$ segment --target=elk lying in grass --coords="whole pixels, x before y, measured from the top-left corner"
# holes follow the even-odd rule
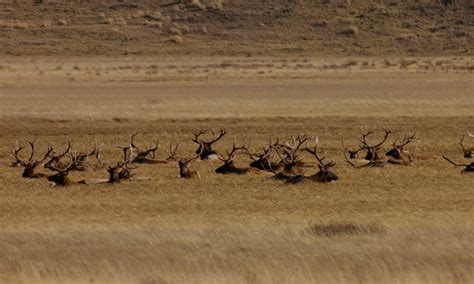
[[[288,143],[278,145],[276,144],[271,147],[280,159],[280,162],[283,166],[280,172],[270,167],[270,171],[274,173],[274,179],[281,180],[288,180],[297,175],[302,175],[303,171],[300,166],[303,162],[299,158],[298,154],[302,145],[308,141],[308,137],[305,135],[300,135],[292,138],[292,144]]]
[[[216,136],[213,130],[202,130],[202,129],[198,131],[193,133],[194,137],[192,140],[195,143],[199,145],[198,149],[196,150],[196,154],[199,154],[201,160],[215,160],[219,159],[219,158],[216,151],[212,148],[214,144],[227,134],[228,133],[224,130],[226,129],[221,129],[219,134],[217,135]],[[209,132],[211,132],[214,138],[210,140],[205,140],[201,138],[202,135]]]
[[[38,165],[44,162],[51,154],[53,150],[50,144],[48,144],[48,148],[46,153],[41,160],[35,160],[34,157],[36,150],[36,141],[31,141],[27,143],[29,143],[31,152],[27,160],[24,160],[19,157],[20,152],[25,148],[18,143],[16,143],[15,147],[12,152],[12,156],[16,160],[11,163],[12,166],[19,166],[24,167],[23,174],[22,172],[22,177],[27,178],[39,178],[46,177],[46,175],[42,173],[36,173],[35,171]]]
[[[131,163],[146,164],[152,164],[161,163],[160,161],[156,160],[156,153],[158,149],[159,145],[159,144],[158,140],[154,139],[154,146],[144,150],[140,150],[135,143],[135,141],[134,140],[138,133],[134,132],[131,137],[130,141],[131,149],[132,150],[134,149],[136,153],[134,158],[132,160],[131,158]]]
[[[270,169],[272,169],[276,171],[280,171],[283,167],[284,165],[281,163],[272,162],[271,159],[272,153],[273,155],[272,148],[272,144],[268,144],[270,145],[267,147],[263,147],[262,152],[260,153],[251,153],[249,149],[245,150],[250,159],[253,160],[250,164],[250,168],[251,167],[258,170],[266,171],[270,171]]]
[[[416,138],[416,134],[406,135],[399,143],[397,138],[392,144],[393,148],[384,154],[389,157],[388,163],[402,165],[407,165],[411,164],[414,160],[414,154],[416,150],[412,151],[405,150],[405,146],[417,141]]]
[[[244,152],[242,151],[247,151],[248,153],[248,145],[245,145],[245,141],[242,146],[238,147],[236,145],[234,139],[232,149],[229,151],[227,151],[227,157],[221,157],[219,154],[219,158],[224,164],[216,169],[215,172],[221,174],[244,174],[248,173],[251,169],[252,168],[239,168],[235,166],[234,162],[235,156]]]
[[[360,141],[361,144],[358,150],[351,150],[346,147],[344,143],[344,139],[341,138],[344,155],[346,162],[355,168],[372,167],[382,167],[385,165],[385,161],[381,157],[379,153],[381,146],[385,143],[392,131],[384,129],[384,135],[382,139],[377,143],[373,144],[369,143],[368,138],[374,132],[369,131],[362,134]],[[354,161],[357,157],[358,153],[365,150],[364,162],[359,164]]]
[[[179,178],[190,179],[201,179],[201,177],[198,171],[189,168],[189,166],[192,162],[201,157],[200,152],[198,155],[192,158],[187,160],[185,159],[181,159],[178,161],[179,171]]]

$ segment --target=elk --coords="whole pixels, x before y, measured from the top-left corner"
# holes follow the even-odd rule
[[[201,177],[198,171],[191,169],[188,167],[192,162],[201,157],[200,152],[198,155],[190,159],[181,159],[178,161],[179,171],[179,175],[178,177],[186,179],[201,179]]]
[[[202,129],[198,131],[193,133],[194,138],[191,140],[195,143],[199,145],[198,149],[196,150],[196,154],[199,154],[201,160],[215,160],[219,159],[219,158],[216,151],[212,148],[213,144],[214,144],[227,134],[226,130],[222,128],[221,128],[220,132],[217,136],[213,130],[202,130]],[[211,132],[214,138],[210,140],[204,140],[200,137],[204,134],[209,132],[210,131]]]
[[[311,176],[310,175],[310,180],[314,182],[327,183],[333,181],[338,181],[338,176],[329,169],[333,167],[337,164],[333,161],[331,161],[327,163],[324,162],[325,158],[324,157],[320,157],[318,153],[317,143],[317,141],[315,145],[312,149],[308,147],[304,149],[309,153],[314,156],[318,163],[318,165],[319,171],[315,174]]]
[[[272,147],[281,160],[280,161],[283,165],[282,170],[278,172],[270,166],[270,170],[274,175],[273,179],[282,180],[288,180],[297,175],[302,175],[303,171],[299,166],[303,162],[298,158],[298,153],[302,145],[307,142],[308,138],[306,135],[299,135],[296,137],[292,137],[293,143],[291,144],[287,143],[278,145],[273,145]]]
[[[346,147],[344,143],[344,139],[342,137],[341,139],[344,155],[346,162],[355,168],[372,167],[382,167],[385,165],[385,161],[382,160],[378,152],[383,144],[385,143],[392,131],[384,129],[384,135],[381,141],[375,144],[369,144],[367,138],[374,132],[369,131],[362,134],[362,138],[360,140],[361,145],[359,149],[355,150],[351,150]],[[353,160],[357,159],[357,155],[362,150],[366,150],[366,154],[364,158],[364,163],[357,165]]]
[[[219,158],[224,164],[216,169],[215,172],[221,174],[245,174],[249,172],[251,168],[239,168],[235,166],[234,162],[235,156],[243,152],[238,152],[241,151],[248,151],[248,144],[246,147],[245,142],[242,146],[238,147],[237,148],[236,144],[234,139],[232,147],[232,150],[228,151],[227,152],[227,157],[222,157],[218,154]]]
[[[68,154],[71,148],[71,143],[69,139],[67,139],[67,145],[66,150],[65,150],[59,154],[56,154],[54,151],[51,153],[49,161],[44,164],[43,167],[47,169],[53,170],[53,171],[57,168],[63,168],[67,165],[60,160]]]
[[[453,161],[444,154],[443,153],[443,158],[453,165],[459,167],[464,167],[464,169],[460,172],[465,173],[469,173],[474,172],[474,162],[469,163],[469,162],[461,164]]]
[[[76,182],[70,179],[69,179],[68,175],[70,171],[74,169],[74,162],[72,158],[71,158],[70,162],[63,168],[57,168],[56,165],[52,165],[51,164],[50,169],[57,172],[56,174],[48,176],[47,180],[51,182],[53,186],[59,186],[63,187],[68,186],[80,184],[84,184],[86,182],[84,181]]]
[[[251,167],[258,170],[266,171],[270,171],[270,168],[278,171],[282,169],[283,165],[282,163],[276,163],[271,161],[270,159],[272,155],[272,148],[273,147],[269,146],[267,147],[263,147],[262,152],[260,153],[252,153],[248,150],[250,149],[245,149],[245,151],[249,157],[253,160],[250,164],[250,168]]]
[[[12,155],[16,160],[10,164],[13,165],[18,165],[25,168],[24,169],[21,177],[28,178],[39,178],[46,177],[46,175],[42,173],[36,173],[35,170],[37,166],[45,161],[51,154],[53,150],[50,144],[48,144],[47,152],[41,160],[35,160],[34,157],[36,150],[36,141],[29,141],[30,149],[31,147],[31,152],[27,160],[22,160],[19,156],[20,152],[24,149],[20,144],[16,143],[15,147],[12,152]]]
[[[460,140],[460,145],[462,149],[464,158],[468,159],[472,159],[474,156],[474,148],[468,148],[464,145],[464,141],[466,136],[464,135],[463,135]],[[474,135],[470,134],[468,134],[469,137],[473,137],[474,139]]]
[[[302,174],[295,175],[286,181],[284,182],[290,184],[295,184],[302,183],[307,181],[312,182],[323,183],[327,183],[338,180],[338,176],[333,172],[329,169],[337,165],[332,161],[326,164],[324,161],[325,157],[320,157],[318,153],[318,136],[314,147],[307,146],[303,151],[305,151],[309,153],[315,157],[318,163],[319,170],[316,174],[309,176],[305,176]]]
[[[403,165],[407,165],[413,162],[414,160],[414,153],[415,151],[412,152],[404,149],[407,145],[413,142],[416,142],[416,138],[415,134],[411,134],[413,135],[405,135],[405,136],[398,144],[398,139],[394,139],[396,140],[392,143],[393,148],[387,152],[386,153],[385,155],[389,157],[388,163],[395,164]]]
[[[134,132],[131,137],[130,142],[131,147],[130,150],[136,149],[136,155],[131,161],[131,163],[147,164],[151,164],[162,163],[158,160],[156,160],[156,153],[158,149],[159,145],[158,139],[157,141],[155,138],[154,142],[155,142],[154,146],[145,150],[140,150],[136,145],[134,140],[138,133]],[[121,147],[124,148],[126,147]]]

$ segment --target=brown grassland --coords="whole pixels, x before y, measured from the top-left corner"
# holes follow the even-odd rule
[[[450,66],[472,66],[472,58],[411,58],[415,62],[407,68],[399,63],[407,59],[353,59],[354,63],[347,65],[348,59],[289,59],[282,69],[274,58],[176,59],[172,68],[156,67],[158,75],[147,73],[147,68],[155,63],[152,58],[135,58],[112,61],[102,58],[8,58],[1,59],[0,91],[0,281],[8,283],[80,283],[87,282],[140,283],[221,282],[242,283],[294,282],[347,283],[466,283],[474,281],[474,224],[473,175],[461,173],[441,158],[442,151],[461,160],[459,137],[474,126],[474,105],[472,73],[469,69],[443,68],[436,62],[449,62]],[[21,179],[21,169],[8,168],[9,154],[16,141],[38,140],[42,152],[50,141],[58,145],[68,136],[78,148],[91,148],[95,140],[105,143],[104,160],[117,160],[121,152],[114,147],[126,143],[131,132],[138,130],[137,143],[144,145],[159,137],[161,144],[159,156],[164,157],[168,142],[181,142],[180,157],[193,155],[192,131],[202,127],[225,127],[230,133],[216,147],[222,153],[234,138],[252,140],[252,147],[257,148],[271,137],[287,137],[303,132],[319,136],[325,155],[338,163],[334,170],[341,179],[331,184],[284,185],[267,174],[250,174],[243,176],[219,176],[213,172],[220,162],[195,162],[192,166],[201,172],[202,180],[178,180],[178,164],[139,166],[136,175],[153,178],[147,181],[132,181],[114,185],[73,186],[66,188],[50,187],[45,179]],[[417,133],[421,141],[417,151],[426,158],[408,166],[387,166],[382,169],[353,169],[344,162],[340,144],[341,135],[353,146],[361,129],[378,129],[386,126],[402,135],[406,132]],[[106,177],[106,170],[90,170],[84,173],[71,173],[73,179]],[[201,68],[191,68],[205,65],[211,75],[203,77]],[[238,163],[243,166],[248,163],[247,157],[238,157]],[[168,66],[168,61],[159,60],[155,65]],[[374,64],[371,68],[364,68],[364,60]],[[311,64],[311,71],[297,64]],[[99,68],[101,76],[89,74]],[[259,63],[259,68],[244,68]],[[307,169],[308,174],[317,170]]]
[[[474,131],[474,7],[470,0],[456,0],[454,5],[442,5],[438,0],[345,0],[227,0],[48,1],[34,6],[31,1],[0,1],[0,283],[412,283],[474,283],[474,174],[462,174],[441,157],[442,152],[461,162],[460,135]],[[340,179],[329,184],[286,185],[266,173],[224,177],[213,172],[221,162],[197,161],[190,166],[200,172],[202,180],[179,180],[177,163],[137,166],[136,175],[152,179],[109,184],[51,187],[45,179],[21,179],[21,169],[8,167],[15,142],[37,139],[41,155],[49,142],[59,146],[69,137],[76,149],[90,149],[96,141],[103,143],[103,159],[113,163],[122,156],[118,147],[127,143],[132,131],[138,131],[137,144],[145,146],[160,138],[159,159],[165,158],[169,142],[182,144],[177,155],[191,158],[196,148],[191,139],[196,128],[226,128],[229,134],[216,144],[217,151],[224,152],[232,145],[232,138],[251,141],[256,151],[271,137],[287,138],[302,133],[319,136],[321,152],[336,163],[334,170]],[[417,160],[408,166],[354,169],[343,160],[341,137],[354,148],[363,129],[381,130],[385,126],[401,136],[408,132],[418,134]],[[70,173],[73,180],[108,177],[105,169]],[[247,166],[250,160],[243,155],[236,158],[239,166]],[[305,168],[308,175],[318,171],[314,168]],[[474,138],[465,142],[474,148]]]

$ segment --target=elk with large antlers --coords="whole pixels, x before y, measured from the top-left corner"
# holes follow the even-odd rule
[[[37,166],[45,161],[51,154],[53,150],[50,144],[48,144],[48,148],[46,153],[41,160],[35,160],[34,157],[36,150],[36,141],[31,141],[27,143],[29,143],[31,152],[27,160],[24,160],[19,157],[20,152],[25,148],[18,143],[16,143],[15,147],[12,152],[12,155],[16,160],[10,164],[13,165],[18,165],[25,168],[24,169],[21,177],[28,178],[37,178],[46,177],[46,175],[42,173],[36,173],[35,170]]]
[[[235,139],[233,142],[232,149],[229,151],[227,151],[227,157],[221,157],[219,154],[219,158],[224,164],[216,169],[215,172],[221,174],[244,174],[248,173],[251,169],[252,168],[240,168],[235,166],[234,162],[235,156],[244,152],[241,151],[248,151],[249,144],[247,146],[244,141],[244,143],[241,147],[236,146]]]
[[[326,159],[318,154],[318,138],[316,138],[316,144],[312,147],[307,146],[304,150],[309,153],[315,157],[318,163],[319,170],[316,174],[309,176],[304,176],[303,174],[295,175],[284,183],[295,184],[301,183],[307,181],[321,183],[328,183],[339,179],[337,175],[329,169],[333,167],[337,164],[333,161],[327,163],[323,161]]]
[[[194,137],[192,140],[195,143],[199,145],[198,149],[196,150],[196,154],[199,154],[201,160],[215,160],[219,159],[219,158],[216,151],[212,148],[214,144],[227,134],[226,130],[222,128],[217,136],[213,130],[202,130],[202,129],[198,131],[193,133]],[[202,135],[209,132],[210,131],[211,132],[214,138],[210,140],[205,140],[201,138]]]
[[[134,140],[138,133],[134,132],[131,137],[130,141],[131,149],[135,149],[136,153],[136,155],[132,160],[131,158],[131,163],[148,164],[152,164],[161,163],[160,161],[156,160],[156,153],[158,149],[159,145],[159,144],[158,140],[154,139],[154,146],[144,150],[140,150],[135,143],[135,141]]]
[[[409,151],[404,148],[409,144],[417,141],[415,133],[410,135],[406,135],[399,143],[397,138],[392,144],[393,148],[384,154],[389,157],[388,163],[402,165],[408,165],[414,161],[414,154],[416,147],[414,151]]]
[[[308,141],[308,138],[305,133],[304,135],[299,135],[296,137],[292,137],[292,142],[291,144],[287,142],[283,144],[273,145],[272,148],[280,159],[280,163],[284,165],[282,170],[278,172],[270,166],[270,170],[274,175],[273,179],[284,180],[288,180],[297,175],[302,175],[303,171],[299,165],[303,164],[299,158],[298,154],[302,145]]]
[[[368,137],[374,133],[369,131],[362,134],[360,141],[361,145],[359,149],[354,151],[347,148],[344,143],[344,139],[341,138],[344,155],[346,162],[355,168],[372,167],[382,167],[385,165],[385,161],[381,157],[379,153],[380,147],[385,143],[392,131],[384,129],[384,135],[382,139],[377,143],[373,144],[369,144]],[[363,150],[367,152],[364,158],[365,161],[361,164],[358,164],[353,161],[356,159],[358,153]]]

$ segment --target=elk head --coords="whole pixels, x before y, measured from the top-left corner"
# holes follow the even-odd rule
[[[229,151],[227,151],[227,157],[221,157],[219,154],[219,158],[224,164],[215,170],[216,173],[223,174],[227,174],[231,173],[238,174],[244,174],[248,172],[250,170],[247,168],[237,168],[234,164],[234,158],[235,158],[237,154],[242,153],[238,151],[242,151],[248,149],[248,144],[246,147],[245,142],[242,146],[238,147],[237,147],[234,139],[232,149]]]
[[[191,179],[199,179],[201,178],[199,173],[195,170],[190,169],[189,167],[190,163],[191,163],[200,157],[200,152],[198,155],[190,159],[181,159],[178,161],[179,171],[179,176],[180,178]]]
[[[71,158],[70,162],[63,168],[57,168],[56,165],[51,165],[50,169],[57,172],[56,174],[47,177],[48,181],[52,182],[55,186],[59,186],[63,187],[64,186],[68,186],[77,184],[79,183],[75,182],[68,178],[68,175],[70,171],[74,169],[74,162],[72,158]]]
[[[275,170],[276,164],[272,165],[270,160],[272,153],[272,149],[269,145],[268,147],[263,147],[262,152],[260,153],[251,153],[249,149],[245,149],[245,151],[248,155],[253,161],[250,163],[250,167],[260,170],[268,171],[270,167],[274,168]]]
[[[116,163],[115,167],[110,165],[107,169],[108,174],[109,172],[109,178],[108,182],[111,183],[118,183],[122,180],[131,179],[133,175],[131,171],[136,168],[131,168],[128,166],[130,162],[131,156],[133,153],[133,146],[130,145],[130,147],[119,147],[123,150],[124,156],[124,160]]]
[[[45,161],[49,157],[53,150],[50,144],[48,144],[48,148],[46,153],[41,160],[35,160],[34,157],[36,150],[35,146],[36,142],[35,141],[31,141],[27,143],[29,143],[31,150],[31,152],[27,160],[22,160],[19,156],[20,152],[24,149],[18,142],[12,152],[12,155],[16,160],[10,164],[15,164],[25,168],[24,169],[21,177],[28,178],[34,178],[45,177],[45,175],[41,173],[34,173],[37,166]]]
[[[397,138],[392,144],[393,148],[387,152],[386,153],[385,155],[399,161],[412,162],[414,157],[414,153],[404,149],[404,147],[413,142],[417,142],[416,141],[415,133],[411,135],[405,135],[405,136],[399,143]]]
[[[202,160],[215,159],[219,159],[215,150],[213,150],[212,146],[224,136],[228,133],[223,128],[219,131],[221,132],[217,135],[216,135],[213,130],[201,130],[193,133],[194,137],[192,140],[195,143],[199,145],[198,149],[196,150],[196,154],[200,154],[201,161]],[[201,136],[209,131],[211,132],[214,138],[210,140],[205,140],[201,138]]]
[[[57,168],[62,168],[66,167],[67,164],[65,164],[60,160],[68,154],[71,148],[71,144],[69,139],[67,139],[67,145],[66,150],[65,150],[59,154],[55,153],[54,151],[51,153],[49,161],[44,164],[44,168],[46,168],[53,171]]]
[[[292,136],[292,141],[290,144],[288,141],[283,144],[275,144],[274,148],[276,153],[280,159],[280,163],[284,163],[284,172],[292,173],[296,173],[298,174],[302,172],[302,170],[298,168],[298,165],[302,163],[298,156],[300,149],[308,140],[307,134],[301,134],[296,137]]]
[[[310,179],[317,182],[326,183],[333,181],[337,181],[338,177],[335,173],[331,171],[331,168],[335,166],[337,164],[333,161],[331,161],[327,163],[323,161],[326,159],[318,154],[317,141],[316,144],[313,148],[308,147],[304,149],[306,151],[315,157],[318,162],[318,164],[319,172],[309,178],[312,178]]]
[[[465,168],[461,171],[464,173],[470,173],[474,172],[474,162],[468,163],[462,163],[464,164],[457,163],[453,161],[445,155],[443,153],[443,158],[453,165],[459,167],[463,167]]]
[[[341,143],[343,148],[345,152],[345,157],[347,152],[348,158],[352,160],[353,159],[357,159],[358,153],[363,150],[364,150],[364,146],[359,147],[357,150],[352,150],[346,147],[344,141],[344,140],[341,136]]]
[[[462,149],[464,158],[469,159],[473,158],[474,156],[474,148],[468,148],[464,145],[465,137],[467,136],[463,135],[461,138],[460,143],[460,145]],[[474,135],[468,134],[469,137],[474,137]]]
[[[362,134],[362,138],[360,141],[362,145],[363,149],[367,150],[367,155],[366,153],[365,159],[369,161],[376,161],[381,160],[379,155],[378,152],[379,151],[381,146],[385,143],[391,133],[393,133],[392,131],[385,129],[384,130],[384,136],[381,141],[375,144],[370,144],[367,140],[368,137],[372,134],[373,134],[372,130]]]

